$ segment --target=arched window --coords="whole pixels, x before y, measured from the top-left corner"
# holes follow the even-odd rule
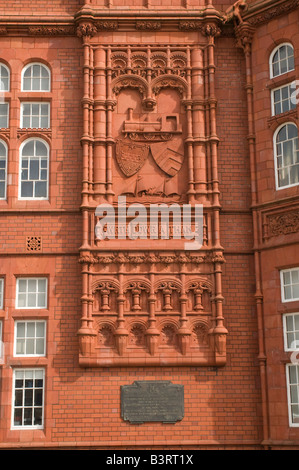
[[[3,64],[0,64],[0,91],[9,91],[10,89],[10,72],[7,66]]]
[[[0,199],[6,199],[6,191],[7,171],[7,145],[1,139],[0,142]]]
[[[48,199],[49,151],[49,146],[44,140],[34,138],[36,139],[29,139],[22,144],[20,151],[20,199]]]
[[[28,91],[39,92],[37,91],[45,92],[49,92],[51,87],[50,80],[50,75],[51,77],[50,70],[45,65],[38,63],[33,63],[28,65],[23,69],[22,78],[22,91]]]
[[[276,174],[277,188],[279,189],[292,186],[299,184],[299,159],[298,136],[298,130],[296,125],[292,123],[287,123],[278,128],[274,136],[275,159],[276,167]]]
[[[288,43],[285,43],[275,48],[271,55],[270,60],[270,75],[272,79],[276,77],[284,74],[290,71],[294,70],[295,66],[294,61],[294,50],[292,45]]]

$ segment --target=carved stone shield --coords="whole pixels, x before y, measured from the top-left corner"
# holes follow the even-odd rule
[[[116,158],[119,166],[123,173],[128,177],[129,177],[135,174],[141,169],[145,162],[148,156],[149,152],[149,145],[142,143],[137,143],[130,141],[123,140],[119,140],[116,144]]]
[[[150,145],[152,155],[157,165],[168,175],[172,177],[176,175],[180,170],[183,164],[184,156],[183,152],[183,148],[181,144],[177,142],[170,141],[166,143],[155,143]]]

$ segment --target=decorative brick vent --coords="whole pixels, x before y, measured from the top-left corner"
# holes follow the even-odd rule
[[[26,250],[29,252],[34,252],[41,251],[42,243],[42,239],[41,237],[31,236],[26,238]]]

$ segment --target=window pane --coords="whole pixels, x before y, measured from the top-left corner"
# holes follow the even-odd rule
[[[48,116],[42,116],[41,119],[41,123],[40,127],[43,128],[48,128],[49,126],[49,121]]]
[[[17,355],[21,355],[25,354],[25,339],[17,339],[16,346],[16,353]]]
[[[28,307],[36,307],[36,294],[30,293],[28,295]]]
[[[291,272],[289,271],[287,271],[283,273],[284,285],[289,285],[291,282]]]
[[[44,293],[42,294],[38,294],[38,307],[42,308],[46,306],[46,294]]]
[[[35,279],[28,279],[28,292],[36,292],[37,290],[37,280]]]
[[[24,425],[26,425],[31,426],[32,424],[32,408],[25,408],[24,411]]]
[[[21,390],[16,390],[15,393],[15,406],[22,406],[23,404],[23,391]]]
[[[297,166],[293,166],[290,170],[290,184],[297,184],[299,181],[299,165],[295,165]]]
[[[43,293],[41,292],[46,292],[47,280],[45,279],[38,279],[38,292]]]
[[[291,299],[292,297],[292,291],[291,286],[287,286],[287,288],[286,286],[284,290],[285,294],[285,299]]]
[[[35,187],[35,197],[44,198],[48,197],[47,196],[47,183],[45,182],[36,182]]]
[[[288,349],[293,349],[294,347],[294,343],[295,339],[294,337],[294,333],[288,333],[287,336],[287,345]]]
[[[36,340],[36,354],[41,355],[45,354],[44,353],[44,340],[39,338],[39,339]]]
[[[17,325],[17,336],[18,338],[26,336],[25,335],[25,323],[23,322],[18,322]]]
[[[296,366],[290,366],[289,369],[289,374],[290,384],[295,384],[297,383],[297,379]]]
[[[24,78],[23,81],[23,87],[24,91],[28,91],[31,90],[31,79],[29,78]]]
[[[35,323],[33,322],[28,322],[27,325],[27,337],[35,337]]]
[[[40,425],[38,426],[42,425],[42,408],[35,408],[34,413],[34,425]]]
[[[22,424],[22,408],[16,408],[14,414],[14,426],[21,426]]]
[[[293,288],[293,297],[294,299],[298,299],[299,297],[299,285],[297,284],[298,285],[294,285]]]
[[[0,182],[0,198],[3,199],[5,198],[5,184],[4,182]]]
[[[26,294],[19,294],[18,299],[18,308],[26,307]]]
[[[294,424],[298,424],[299,422],[299,407],[298,405],[294,405],[291,407],[292,413],[292,421]]]
[[[43,142],[39,141],[36,141],[36,156],[39,156],[44,157],[48,155],[47,147],[46,146]]]
[[[33,116],[32,119],[32,123],[31,127],[33,128],[37,128],[41,127],[39,125],[39,117],[37,116]]]
[[[35,353],[34,348],[34,339],[27,339],[26,342],[26,355],[33,355]]]
[[[33,390],[31,389],[26,389],[25,392],[25,406],[32,406],[33,402]]]
[[[298,130],[296,126],[292,124],[287,126],[288,135],[288,139],[290,139],[297,138],[298,136]]]
[[[31,159],[30,162],[30,168],[29,179],[32,180],[38,180],[39,178],[39,160]]]
[[[41,170],[40,177],[41,180],[43,181],[47,181],[47,177],[48,171],[46,170]]]
[[[37,406],[42,406],[43,402],[42,397],[43,399],[43,390],[41,389],[36,389],[35,392],[35,398],[34,405]]]
[[[36,325],[36,336],[39,337],[44,337],[45,331],[45,326],[43,322],[37,322]],[[298,319],[299,321],[299,316]]]
[[[34,141],[30,140],[32,141],[27,142],[23,148],[22,153],[23,156],[33,156],[34,154]]]
[[[46,91],[49,90],[49,79],[47,78],[42,78],[41,83],[41,89]]]

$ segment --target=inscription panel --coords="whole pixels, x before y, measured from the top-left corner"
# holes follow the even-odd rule
[[[121,386],[121,415],[124,420],[132,423],[139,424],[146,422],[153,422],[174,423],[183,419],[184,415],[184,385],[173,384],[169,381],[136,381],[131,385]]]

